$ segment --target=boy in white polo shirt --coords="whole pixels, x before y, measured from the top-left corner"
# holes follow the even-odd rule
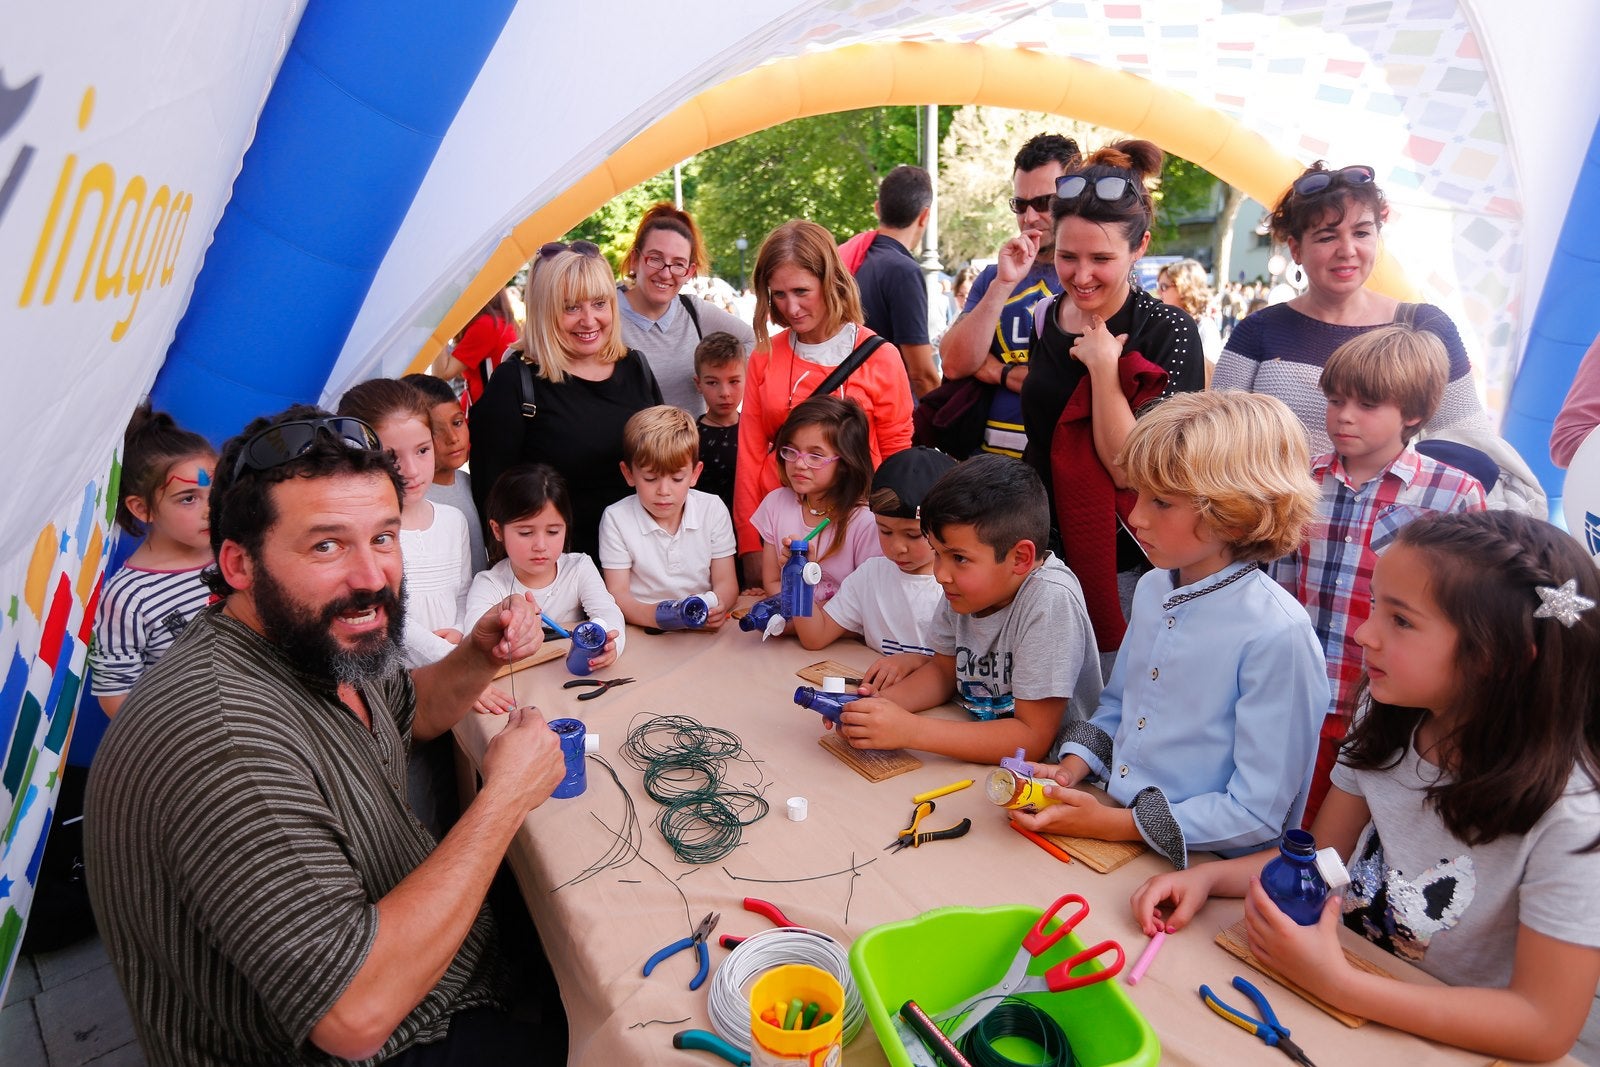
[[[699,434],[693,418],[680,408],[662,404],[634,414],[624,427],[622,473],[636,493],[606,508],[599,527],[599,560],[605,583],[628,622],[643,627],[655,627],[657,602],[712,592],[717,600],[706,625],[710,630],[721,626],[738,595],[735,561],[736,543],[729,510],[718,497],[692,489],[700,475]]]

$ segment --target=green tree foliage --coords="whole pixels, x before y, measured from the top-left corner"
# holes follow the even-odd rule
[[[952,272],[976,259],[992,259],[1000,245],[1017,233],[1016,218],[1006,204],[1012,194],[1013,159],[1024,142],[1038,133],[1055,133],[1074,138],[1086,151],[1120,137],[1114,131],[1049,113],[971,105],[953,109],[941,143],[939,183],[939,253],[946,270]]]
[[[1156,203],[1156,218],[1152,228],[1151,254],[1159,253],[1164,243],[1178,237],[1178,223],[1200,216],[1214,216],[1214,192],[1219,182],[1209,171],[1176,155],[1167,154],[1164,159],[1160,183],[1154,195]]]
[[[840,240],[875,225],[872,205],[880,179],[897,164],[920,163],[919,136],[925,109],[908,107],[868,109],[799,119],[703,152],[683,164],[684,203],[702,229],[714,273],[735,282],[739,274],[739,256],[735,241],[742,236],[750,243],[744,262],[747,272],[766,233],[791,218],[808,218],[828,228]],[[639,217],[652,203],[672,199],[672,176],[669,170],[616,197],[570,231],[563,240],[586,239],[597,243],[615,266],[620,267]],[[941,110],[940,130],[948,128],[952,109]]]
[[[638,221],[649,207],[660,201],[672,202],[674,196],[673,175],[670,169],[616,196],[561,238],[565,241],[588,240],[598,245],[615,270],[620,271]],[[683,179],[687,204],[694,188],[694,168],[692,162],[683,166]]]
[[[893,107],[858,110],[798,119],[709,150],[697,156],[700,178],[694,209],[717,274],[734,280],[739,270],[735,240],[743,235],[750,243],[745,265],[751,268],[762,239],[773,229],[792,218],[805,218],[825,226],[839,241],[875,225],[872,206],[880,180],[897,164],[921,164],[918,142],[919,108]]]

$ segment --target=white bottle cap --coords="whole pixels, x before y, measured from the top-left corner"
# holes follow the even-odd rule
[[[839,694],[847,693],[844,678],[837,676],[825,676],[823,679],[822,691],[826,693]]]
[[[786,803],[787,816],[790,821],[799,822],[806,820],[808,805],[806,798],[797,796],[789,798]]]
[[[774,613],[769,619],[761,640],[765,641],[769,637],[782,636],[787,621],[784,616]]]
[[[599,737],[597,733],[586,733],[584,739],[584,751],[587,753],[595,753],[599,751]]]
[[[1351,879],[1347,869],[1334,848],[1326,847],[1317,851],[1315,855],[1316,866],[1331,893],[1341,893],[1349,886]]]
[[[706,604],[709,610],[716,610],[720,602],[716,595],[713,591],[707,591],[696,595]]]

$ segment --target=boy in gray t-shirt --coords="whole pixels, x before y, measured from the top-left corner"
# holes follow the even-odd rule
[[[856,748],[871,749],[914,748],[979,763],[995,763],[1022,747],[1030,759],[1042,759],[1066,717],[1084,718],[1097,704],[1102,684],[1098,655],[1079,583],[1068,568],[1043,548],[1049,533],[1048,497],[1036,473],[1022,461],[986,453],[967,460],[940,478],[921,505],[920,522],[935,552],[935,575],[947,599],[932,630],[933,659],[897,684],[848,705],[839,722],[845,739]],[[971,714],[967,720],[915,714],[953,699]]]

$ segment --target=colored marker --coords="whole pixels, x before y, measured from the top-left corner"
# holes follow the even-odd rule
[[[1013,821],[1009,823],[1011,828],[1038,846],[1064,863],[1072,863],[1072,858],[1068,853],[1044,837]]]
[[[807,534],[805,540],[809,543],[826,527],[830,524],[829,518],[824,518]]]
[[[968,788],[974,784],[973,780],[967,779],[916,795],[912,799],[914,804],[919,804],[925,801],[945,796]]]
[[[1164,929],[1159,931],[1151,937],[1149,943],[1140,956],[1126,979],[1127,984],[1131,986],[1136,985],[1143,977],[1164,942],[1167,935]]]
[[[785,1015],[783,1029],[788,1030],[796,1030],[796,1024],[801,1014],[803,1006],[800,998],[796,997],[791,999]]]
[[[548,614],[541,612],[540,617],[543,623],[551,629],[555,631],[560,637],[567,638],[571,638],[571,633],[550,617]]]

